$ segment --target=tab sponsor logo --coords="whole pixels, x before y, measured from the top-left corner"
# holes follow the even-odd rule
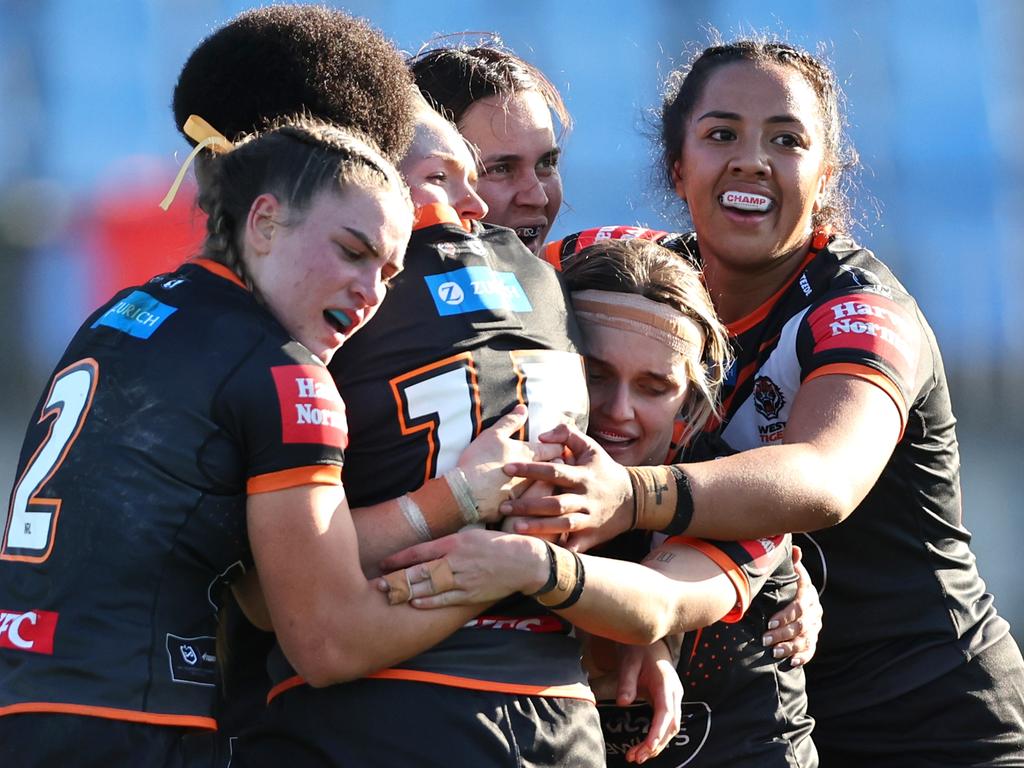
[[[473,266],[441,274],[424,276],[424,278],[439,314],[445,316],[488,310],[502,310],[518,312],[532,312],[532,306],[516,276],[510,272],[497,272],[486,266]]]
[[[271,372],[275,385],[280,406],[282,430],[282,443],[313,443],[345,447],[347,443],[347,422],[344,404],[328,371],[320,365],[290,365],[272,367]]]
[[[92,328],[104,326],[116,329],[136,338],[148,339],[166,319],[176,312],[177,308],[164,304],[143,291],[134,291],[111,307],[93,323]]]
[[[49,655],[53,654],[54,639],[59,613],[39,610],[20,612],[0,610],[0,648],[18,650]]]

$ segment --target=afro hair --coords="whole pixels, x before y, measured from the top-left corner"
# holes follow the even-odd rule
[[[179,131],[190,114],[199,115],[230,139],[261,129],[279,117],[302,113],[360,131],[373,138],[391,160],[399,160],[411,142],[415,111],[409,69],[393,45],[364,21],[337,10],[319,6],[276,5],[244,12],[203,40],[185,63],[173,92],[173,113]]]

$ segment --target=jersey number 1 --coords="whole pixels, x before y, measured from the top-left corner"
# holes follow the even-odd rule
[[[98,363],[90,357],[70,365],[55,375],[40,417],[40,422],[56,414],[42,443],[29,461],[14,489],[1,554],[2,559],[38,562],[46,560],[53,545],[54,534],[62,503],[60,498],[39,498],[38,494],[60,466],[80,432],[92,404],[98,376]]]

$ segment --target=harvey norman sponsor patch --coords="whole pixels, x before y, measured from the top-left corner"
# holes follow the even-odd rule
[[[532,312],[532,307],[516,276],[510,272],[497,272],[486,266],[472,266],[442,274],[429,275],[424,278],[439,314],[445,316],[470,313],[485,310],[502,310],[518,312]]]
[[[49,655],[53,655],[54,637],[59,614],[55,612],[37,610],[21,611],[11,611],[0,609],[0,649],[11,649]]]
[[[914,319],[896,303],[877,294],[862,293],[837,297],[827,301],[813,311],[808,320],[815,342],[814,349],[815,353],[838,349],[854,349],[875,355],[890,365],[905,382],[913,381],[918,361],[919,332]]]
[[[148,339],[165,320],[177,310],[177,308],[164,304],[143,291],[135,291],[119,301],[96,320],[91,327],[106,326],[123,332],[137,338]]]
[[[271,372],[277,392],[281,414],[282,443],[314,443],[345,448],[347,444],[347,423],[344,404],[329,373],[325,368],[314,365],[288,365],[271,367]]]

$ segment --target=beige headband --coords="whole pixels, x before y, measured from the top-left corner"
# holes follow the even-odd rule
[[[700,356],[700,349],[686,338],[686,332],[696,326],[693,320],[669,305],[652,300],[638,294],[598,290],[586,290],[571,293],[571,297],[577,320],[584,324],[589,323],[637,333],[656,339],[674,351],[687,356],[693,355]]]
[[[160,202],[160,206],[165,212],[174,200],[188,168],[201,150],[208,147],[215,153],[224,153],[233,150],[235,146],[207,122],[196,115],[190,115],[181,129],[185,134],[198,143],[183,163],[172,185],[164,199]]]

